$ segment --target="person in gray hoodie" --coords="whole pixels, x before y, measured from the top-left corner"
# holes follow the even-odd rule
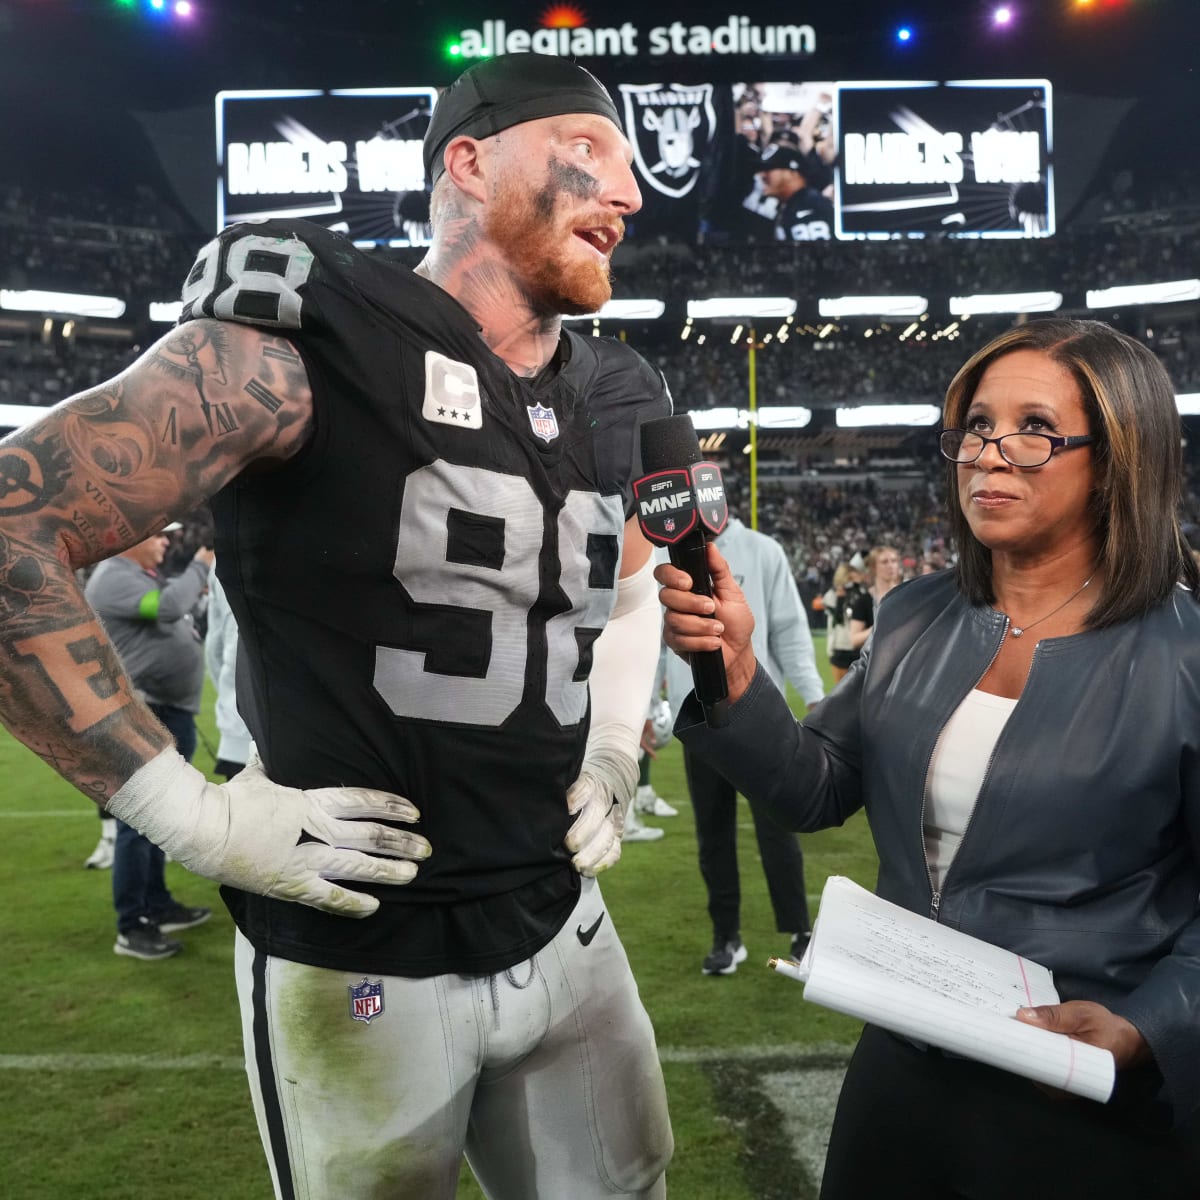
[[[203,647],[194,619],[208,590],[213,551],[201,546],[182,574],[165,581],[159,570],[171,539],[166,528],[96,567],[86,585],[85,596],[103,623],[136,690],[175,738],[178,751],[190,761],[197,743],[195,715],[199,710],[204,677]],[[116,954],[152,961],[173,956],[183,945],[166,934],[197,926],[212,916],[209,908],[187,906],[175,900],[165,884],[165,852],[130,826],[118,820],[113,859],[113,899],[117,917]]]

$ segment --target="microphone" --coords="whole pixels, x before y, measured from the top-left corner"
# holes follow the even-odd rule
[[[720,470],[714,463],[703,461],[696,432],[689,415],[680,415],[648,421],[641,426],[641,454],[644,476],[633,483],[639,526],[649,542],[668,547],[671,563],[691,575],[693,593],[712,597],[712,586],[706,563],[705,545],[725,528],[728,518],[728,506]],[[710,727],[724,723],[728,690],[722,651],[692,652],[689,657],[696,694]]]

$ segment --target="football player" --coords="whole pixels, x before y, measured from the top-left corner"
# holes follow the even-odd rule
[[[774,230],[776,240],[796,242],[831,239],[834,221],[832,202],[815,186],[822,173],[829,174],[815,154],[806,154],[785,142],[777,142],[765,149],[758,175],[763,184],[762,194],[777,201]]]
[[[664,379],[625,344],[563,331],[560,314],[596,311],[610,296],[609,259],[640,199],[612,98],[586,70],[557,57],[512,54],[473,66],[439,100],[425,140],[434,244],[415,274],[306,221],[279,219],[228,228],[202,250],[184,285],[181,323],[117,378],[70,399],[0,446],[0,499],[0,585],[23,589],[1,630],[5,724],[68,779],[191,869],[219,881],[238,930],[235,960],[252,1097],[278,1197],[453,1196],[463,1150],[489,1197],[661,1197],[672,1142],[654,1036],[594,876],[618,858],[623,814],[636,785],[638,740],[658,648],[659,616],[648,547],[630,518],[640,422],[671,412]],[[238,699],[260,757],[227,784],[211,784],[176,753],[169,735],[133,695],[110,645],[75,587],[73,569],[117,552],[208,497],[217,523],[218,572],[240,627]]]

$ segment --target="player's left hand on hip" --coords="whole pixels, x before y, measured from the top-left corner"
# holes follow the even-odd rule
[[[586,771],[569,787],[567,794],[568,811],[577,817],[565,837],[565,846],[573,853],[572,864],[581,875],[592,877],[615,864],[621,856],[621,838],[624,827],[624,809],[608,784]]]

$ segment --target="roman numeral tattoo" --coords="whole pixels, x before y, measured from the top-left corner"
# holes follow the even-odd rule
[[[246,385],[244,390],[270,413],[275,415],[282,406],[283,400],[277,396],[265,385],[257,379],[251,379]]]

